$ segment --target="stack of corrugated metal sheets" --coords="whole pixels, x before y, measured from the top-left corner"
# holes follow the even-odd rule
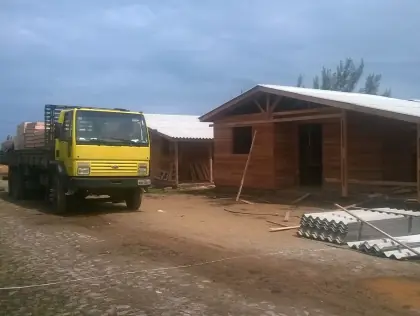
[[[388,238],[381,238],[383,239],[367,240],[351,242],[348,242],[347,245],[352,248],[360,251],[378,256],[386,257],[399,260],[417,256],[413,251],[404,248],[400,245],[394,241]],[[400,242],[402,242],[419,252],[420,252],[420,234],[412,235],[406,236],[394,237]]]
[[[14,148],[17,149],[43,147],[45,143],[45,127],[44,122],[23,122],[17,126],[17,133],[14,139]]]
[[[351,241],[357,240],[360,223],[356,218],[343,211],[324,212],[304,214],[301,220],[298,236],[341,244]],[[368,210],[362,210],[351,210],[355,215],[385,231],[393,236],[401,236],[408,234],[406,214],[392,212],[388,209]],[[380,233],[369,227],[364,227],[362,233],[364,239],[373,239],[383,237]],[[415,225],[420,229],[420,222]]]

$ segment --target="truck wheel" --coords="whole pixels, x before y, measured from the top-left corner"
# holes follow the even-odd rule
[[[64,214],[67,210],[67,197],[65,193],[65,190],[63,186],[62,182],[59,177],[60,176],[56,176],[54,180],[53,193],[53,205],[55,213],[60,214]]]
[[[143,193],[143,189],[141,188],[136,188],[128,193],[126,199],[125,198],[126,205],[129,210],[135,211],[139,209],[141,205],[142,201]]]
[[[8,175],[8,193],[9,197],[14,198],[14,181],[13,176],[14,178],[14,172],[12,168],[9,168]]]
[[[82,200],[86,199],[89,195],[89,192],[86,190],[79,190],[73,194],[73,197],[77,200]]]
[[[9,182],[9,193],[12,198],[16,200],[21,200],[25,198],[26,197],[24,177],[20,170],[18,168],[14,168],[11,173],[11,176]]]

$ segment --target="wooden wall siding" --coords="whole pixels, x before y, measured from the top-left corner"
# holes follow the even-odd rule
[[[161,167],[161,137],[157,135],[154,133],[150,133],[151,143],[150,171],[151,179],[153,179],[157,176],[159,176]]]
[[[174,163],[174,150],[173,143],[165,139],[157,133],[151,133],[151,163],[150,161],[151,169],[151,180],[156,179],[154,178],[161,175],[161,171],[165,171],[169,172],[172,164]],[[166,153],[162,151],[162,146],[165,141],[169,146],[169,151],[170,152]]]
[[[274,123],[267,124],[259,124],[252,127],[257,130],[257,134],[250,162],[244,184],[244,187],[255,188],[273,188],[275,184],[274,163]],[[247,155],[232,154],[232,127],[219,126],[215,123],[214,128],[215,143],[214,144],[214,181],[216,185],[223,186],[239,186],[246,161]]]
[[[284,188],[298,185],[298,143],[298,124],[291,122],[287,123],[279,123],[275,124],[275,144],[274,148],[275,170],[275,188]]]
[[[340,135],[341,131],[340,124],[340,120],[331,120],[323,123],[323,178],[335,178],[340,179],[341,173],[341,164]]]
[[[349,158],[349,179],[393,181],[413,181],[413,176],[415,180],[415,164],[412,157],[415,153],[415,138],[416,132],[414,125],[407,123],[353,112],[349,114],[348,118],[349,130],[348,134],[349,140],[348,146]]]
[[[348,179],[380,181],[398,181],[403,182],[415,181],[416,172],[415,159],[415,137],[416,133],[414,125],[407,123],[349,111],[348,116]],[[331,178],[340,179],[340,121],[324,122],[323,131],[324,140],[323,149],[324,178]]]
[[[416,180],[416,166],[415,162],[416,144],[416,130],[414,125],[403,122],[355,112],[348,112],[348,179],[372,181],[387,181],[410,182]],[[315,123],[315,121],[254,124],[253,128],[258,130],[255,146],[244,185],[246,187],[272,189],[298,185],[298,163],[299,159],[298,142],[298,128],[299,124]],[[214,123],[214,180],[216,185],[223,186],[238,186],[241,178],[247,155],[232,155],[232,126],[223,126],[218,123],[255,121],[265,119],[266,113],[229,116]],[[340,119],[329,119],[318,122],[323,124],[323,178],[340,180]]]

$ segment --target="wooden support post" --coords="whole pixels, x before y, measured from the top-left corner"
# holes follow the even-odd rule
[[[209,171],[210,183],[212,183],[214,182],[213,175],[213,142],[209,144]]]
[[[341,160],[340,158],[341,164],[341,193],[342,197],[348,197],[348,161],[347,138],[347,115],[345,110],[342,111],[341,120],[341,142],[340,140],[341,146]]]
[[[175,141],[174,144],[174,148],[175,148],[174,152],[175,158],[175,182],[177,188],[179,185],[179,154],[178,141]]]
[[[266,112],[269,113],[270,109],[270,96],[268,93],[266,96]]]
[[[417,171],[417,201],[420,202],[420,123],[418,123],[417,126],[417,134],[416,138],[417,150],[416,155],[417,167],[416,165]]]

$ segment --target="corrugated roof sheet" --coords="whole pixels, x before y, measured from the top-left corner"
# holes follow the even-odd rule
[[[358,107],[364,108],[365,112],[390,117],[394,116],[392,114],[402,114],[394,117],[397,119],[403,119],[401,116],[406,116],[407,120],[415,122],[420,121],[420,105],[415,102],[407,100],[365,94],[323,90],[294,87],[272,85],[258,85],[265,88],[311,97],[320,100],[318,101],[326,100],[338,102],[335,106],[353,110],[362,110],[357,108]],[[343,105],[347,104],[350,108]],[[351,105],[357,106],[352,108]],[[392,115],[384,115],[388,113]],[[409,117],[413,118],[410,120]]]
[[[199,118],[203,121],[212,121],[217,116],[235,106],[241,106],[238,104],[248,98],[252,98],[256,93],[263,92],[307,101],[322,104],[329,106],[381,116],[415,123],[420,123],[420,103],[412,101],[373,95],[324,90],[285,86],[260,84],[231,100],[207,113]]]
[[[169,137],[177,139],[213,139],[213,128],[209,126],[210,124],[199,121],[198,116],[186,115],[177,115],[155,114],[144,114],[146,121],[146,123],[150,129],[156,130],[156,131]]]

